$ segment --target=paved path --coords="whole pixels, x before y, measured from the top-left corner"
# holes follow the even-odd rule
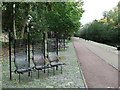
[[[76,38],[74,36],[73,41],[74,41],[74,47],[75,47],[76,53],[80,62],[80,65],[81,65],[82,71],[83,71],[84,75],[85,76],[86,82],[89,88],[106,88],[106,87],[114,87],[117,88],[118,87],[118,71],[114,68],[103,60],[103,58],[101,58],[103,54],[103,57],[105,56],[106,57],[107,56],[108,57],[109,57],[108,54],[107,55],[105,51],[100,51],[99,48],[96,47],[94,48],[94,46],[90,45],[90,44],[82,40],[80,40]],[[95,50],[95,52],[94,51],[90,51],[94,49]],[[111,59],[108,58],[105,58],[105,59],[108,59],[111,60]],[[99,53],[102,53],[102,54],[98,54],[98,51]],[[105,52],[106,56],[104,55]]]
[[[118,51],[113,49],[111,47],[106,47],[104,48],[104,46],[101,47],[101,44],[98,43],[96,44],[94,42],[91,42],[91,41],[87,41],[87,44],[85,40],[82,40],[84,43],[83,43],[86,46],[87,49],[89,49],[92,52],[101,58],[101,59],[105,60],[108,63],[117,69],[118,69]],[[97,45],[98,44],[98,45]],[[111,49],[112,49],[112,50]],[[103,53],[104,52],[104,53]]]

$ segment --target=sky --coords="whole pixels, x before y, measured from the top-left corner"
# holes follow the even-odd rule
[[[83,13],[82,19],[81,17],[81,20],[80,20],[83,25],[87,23],[91,22],[96,19],[97,20],[101,19],[102,17],[103,19],[103,13],[104,11],[108,11],[114,7],[116,7],[118,3],[120,0],[81,0],[85,2],[84,3],[83,9],[86,11]]]

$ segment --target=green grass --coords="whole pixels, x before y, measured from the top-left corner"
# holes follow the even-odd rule
[[[3,63],[3,72],[2,76],[3,74],[2,82],[3,80],[2,87],[3,88],[84,88],[84,83],[82,77],[81,73],[80,75],[80,70],[77,62],[77,58],[75,53],[74,48],[72,43],[69,43],[69,48],[68,48],[64,51],[60,51],[59,54],[61,61],[62,62],[66,63],[68,65],[63,66],[63,74],[61,74],[60,69],[60,68],[57,70],[55,75],[53,75],[53,72],[51,68],[49,75],[47,72],[45,74],[42,70],[40,73],[40,78],[38,79],[37,75],[37,71],[33,71],[33,77],[28,77],[28,74],[26,73],[22,75],[21,76],[21,83],[18,83],[18,74],[13,73],[12,76],[13,74],[13,79],[11,82],[9,79],[9,73],[8,60],[5,60]],[[14,64],[12,64],[13,69],[15,69]]]

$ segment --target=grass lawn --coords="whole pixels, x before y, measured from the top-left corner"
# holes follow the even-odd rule
[[[60,51],[59,54],[61,62],[68,64],[64,66],[63,67],[63,74],[61,74],[61,71],[59,67],[58,71],[57,69],[55,75],[53,75],[53,73],[52,69],[48,72],[50,72],[48,75],[47,71],[45,74],[42,70],[40,73],[40,78],[38,79],[37,75],[37,71],[33,71],[33,77],[28,77],[28,74],[26,73],[22,75],[21,76],[21,83],[17,82],[19,81],[18,78],[19,80],[18,74],[13,73],[12,76],[13,74],[13,79],[11,82],[9,79],[9,67],[8,67],[9,65],[8,60],[4,60],[2,65],[3,71],[2,76],[3,74],[2,79],[2,88],[85,88],[83,78],[81,74],[80,69],[77,62],[77,58],[75,53],[74,48],[72,43],[69,43],[69,48],[68,48],[64,51]],[[14,66],[14,65],[13,61],[12,64],[13,62],[12,69],[16,68]]]

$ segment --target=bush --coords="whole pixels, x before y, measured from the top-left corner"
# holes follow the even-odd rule
[[[117,29],[113,28],[115,25],[110,23],[104,23],[96,21],[93,22],[84,27],[80,34],[80,37],[85,39],[94,41],[102,43],[115,45],[118,44],[118,35],[119,31]]]

